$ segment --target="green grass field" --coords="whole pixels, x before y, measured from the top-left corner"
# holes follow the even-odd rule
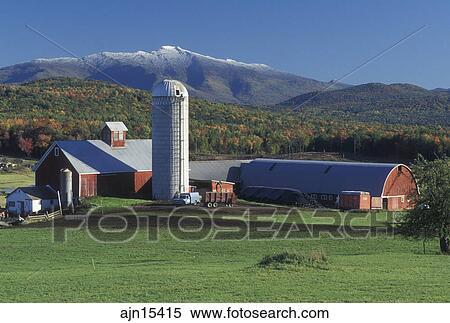
[[[52,243],[52,228],[27,228],[0,229],[1,288],[0,300],[6,302],[341,302],[450,302],[450,257],[437,255],[437,242],[429,243],[427,255],[422,254],[422,243],[383,236],[365,240],[355,239],[345,239],[335,240],[328,237],[317,239],[216,241],[210,239],[194,242],[178,241],[173,238],[167,228],[161,229],[159,242],[147,242],[147,230],[141,229],[131,241],[121,244],[106,244],[93,241],[86,231],[69,231],[65,243]],[[322,249],[331,260],[327,269],[298,267],[281,270],[259,268],[257,264],[264,256],[285,252],[308,252]]]
[[[295,239],[274,240],[260,239],[231,240],[233,234],[225,235],[229,240],[213,241],[208,238],[201,241],[177,241],[170,232],[182,237],[198,235],[160,227],[159,242],[148,242],[147,235],[155,236],[155,229],[140,229],[132,240],[119,244],[108,244],[95,242],[86,230],[68,231],[66,243],[53,242],[51,227],[26,227],[0,229],[0,302],[450,302],[450,257],[437,255],[437,242],[429,242],[426,255],[422,253],[422,243],[384,235],[365,239],[334,239],[325,234],[319,239],[307,239],[304,234],[294,235]],[[348,225],[380,227],[393,220],[390,214],[381,212],[368,215],[356,213],[344,218],[336,211],[321,211],[316,214],[309,210],[302,210],[286,218],[286,209],[280,208],[279,213],[271,219],[277,222],[335,225],[343,223]],[[306,254],[323,250],[330,260],[326,268],[288,267],[282,270],[261,268],[256,266],[264,256],[286,252]],[[121,206],[150,205],[151,201],[144,200],[97,197],[86,201],[89,206],[101,206],[105,214],[111,211],[121,212]],[[33,184],[32,172],[0,174],[0,189]],[[253,221],[267,221],[269,214],[259,214],[257,209],[246,218]],[[149,216],[164,215],[167,211],[143,211],[139,215]],[[184,212],[189,215],[199,214],[195,209]],[[129,230],[118,235],[126,235],[134,232]]]
[[[141,205],[149,205],[153,203],[153,200],[137,199],[126,198],[114,197],[97,196],[93,197],[87,198],[83,200],[83,206],[81,212],[85,212],[91,208],[96,208],[93,212],[95,214],[104,214],[122,212],[124,211],[123,207],[131,207]]]

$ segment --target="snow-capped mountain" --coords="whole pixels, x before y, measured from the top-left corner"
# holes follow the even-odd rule
[[[220,59],[197,53],[174,46],[163,46],[159,49],[151,52],[141,51],[129,53],[119,52],[103,52],[86,56],[81,58],[64,57],[60,58],[38,59],[24,63],[6,67],[0,69],[0,83],[20,83],[39,79],[57,77],[70,77],[101,80],[117,83],[126,86],[150,90],[155,83],[165,78],[177,79],[186,84],[191,95],[209,100],[244,104],[261,105],[271,105],[300,94],[321,89],[328,85],[322,82],[279,71],[263,64],[251,64],[240,62],[230,59]]]

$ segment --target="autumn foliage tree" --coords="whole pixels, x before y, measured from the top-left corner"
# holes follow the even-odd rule
[[[20,137],[18,141],[18,146],[22,152],[24,152],[27,156],[31,156],[33,149],[33,142],[31,138],[26,138]]]

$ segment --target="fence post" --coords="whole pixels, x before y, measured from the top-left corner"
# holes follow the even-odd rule
[[[61,199],[59,190],[57,191],[58,199],[59,206],[60,212],[60,214],[63,215],[62,208]]]

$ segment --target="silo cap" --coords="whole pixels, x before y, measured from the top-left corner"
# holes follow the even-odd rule
[[[176,80],[168,80],[166,79],[159,83],[153,88],[152,92],[152,96],[155,97],[178,97],[182,96],[184,97],[188,97],[188,92],[185,86],[180,82]]]

